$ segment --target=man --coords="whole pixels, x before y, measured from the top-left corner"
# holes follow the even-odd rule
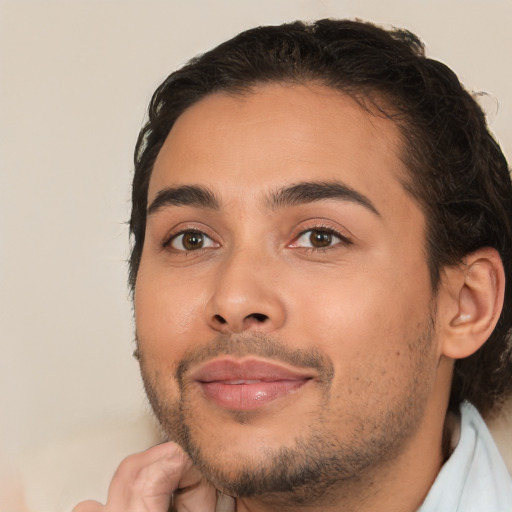
[[[512,188],[506,160],[487,129],[481,110],[447,67],[424,57],[421,43],[407,31],[388,32],[361,22],[324,20],[310,25],[299,23],[248,30],[170,75],[155,93],[136,148],[131,229],[135,240],[130,264],[137,330],[137,355],[149,400],[170,442],[124,460],[114,477],[106,506],[85,501],[75,511],[204,511],[223,510],[252,511],[503,511],[512,509],[512,481],[480,415],[496,409],[512,389],[511,348],[507,335],[511,327],[512,217]]]

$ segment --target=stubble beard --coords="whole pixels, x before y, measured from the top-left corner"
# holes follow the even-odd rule
[[[172,401],[168,399],[158,381],[145,367],[143,354],[141,354],[141,371],[147,395],[154,412],[167,437],[181,445],[207,480],[217,488],[232,496],[243,498],[262,498],[272,505],[297,507],[330,503],[348,497],[364,486],[364,482],[371,480],[371,475],[394,460],[417,431],[425,412],[427,392],[425,361],[430,357],[434,327],[431,316],[423,332],[408,344],[410,355],[409,371],[403,386],[403,394],[372,417],[359,417],[357,428],[340,440],[328,428],[325,415],[322,407],[311,417],[310,428],[278,449],[266,448],[256,461],[240,452],[234,466],[224,467],[222,453],[211,454],[194,436],[194,416],[187,387],[183,378],[190,364],[204,361],[221,354],[238,356],[247,354],[277,359],[302,366],[315,365],[321,377],[320,383],[326,404],[332,391],[333,365],[329,358],[315,351],[291,351],[273,338],[260,334],[248,336],[220,336],[181,362],[174,377],[179,384],[180,397]],[[234,411],[233,420],[239,423],[247,423],[247,414]],[[379,392],[379,384],[374,382],[374,391]]]

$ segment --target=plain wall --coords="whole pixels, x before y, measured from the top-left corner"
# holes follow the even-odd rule
[[[491,126],[510,160],[512,156],[512,30],[512,2],[505,0],[430,0],[298,0],[38,1],[0,1],[0,311],[1,333],[0,382],[0,450],[14,463],[23,454],[53,443],[78,429],[95,429],[106,421],[135,422],[147,409],[136,363],[130,356],[134,348],[132,314],[126,280],[127,274],[129,202],[133,147],[153,90],[173,70],[189,58],[254,25],[324,17],[355,17],[411,29],[425,41],[428,54],[450,65],[470,89],[490,93],[483,100]]]

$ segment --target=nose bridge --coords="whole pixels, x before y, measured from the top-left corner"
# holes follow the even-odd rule
[[[275,267],[276,263],[262,247],[257,248],[252,245],[235,248],[230,251],[219,265],[212,295],[206,306],[206,320],[214,329],[226,332],[239,332],[249,329],[255,329],[269,331],[279,328],[283,324],[285,317],[284,305],[280,300],[275,280],[276,272]]]

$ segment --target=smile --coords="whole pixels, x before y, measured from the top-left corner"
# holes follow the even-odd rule
[[[233,410],[246,411],[254,410],[297,391],[315,377],[311,371],[307,372],[303,370],[293,369],[273,363],[253,359],[245,360],[222,359],[208,363],[192,373],[192,379],[198,384],[206,398],[220,407]]]

